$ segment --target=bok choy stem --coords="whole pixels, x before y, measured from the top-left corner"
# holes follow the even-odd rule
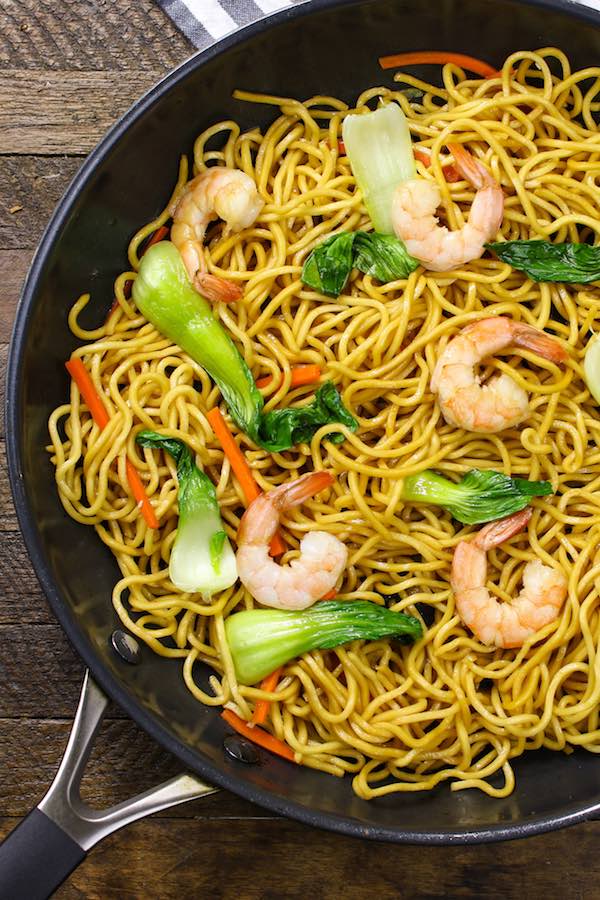
[[[357,422],[344,406],[333,382],[326,382],[319,387],[313,400],[306,406],[263,412],[264,401],[245,362],[231,339],[213,314],[209,304],[191,285],[178,250],[169,242],[161,242],[148,249],[141,261],[139,271],[133,287],[133,298],[140,311],[161,333],[179,346],[204,368],[217,384],[236,424],[258,445],[272,452],[288,449],[298,443],[310,440],[315,432],[324,425],[342,423],[352,430],[356,430]],[[328,435],[328,440],[341,443],[344,434],[336,432]]]
[[[207,599],[216,592],[230,587],[237,580],[237,567],[234,553],[223,527],[214,486],[208,476],[196,466],[191,451],[182,441],[147,430],[137,434],[136,441],[142,447],[162,450],[171,455],[177,464],[179,519],[177,534],[172,548],[169,565],[169,576],[173,584],[182,591],[200,593]]]
[[[473,469],[464,475],[460,482],[455,483],[431,470],[426,470],[403,479],[402,499],[439,505],[448,510],[454,518],[464,524],[477,524],[505,517],[526,507],[533,496],[542,496],[554,493],[550,482],[540,481],[536,482],[518,478],[511,478],[499,472]]]
[[[357,639],[376,640],[387,636],[395,637],[405,642],[411,642],[421,637],[423,630],[418,619],[366,601],[328,601],[319,603],[307,610],[299,611],[287,611],[271,609],[253,609],[233,614],[226,619],[225,626],[227,640],[239,682],[250,685],[256,683],[280,666],[300,655],[314,649],[330,649]]]
[[[342,133],[345,149],[358,185],[362,193],[365,205],[376,231],[388,234],[393,233],[392,218],[392,200],[394,191],[398,185],[416,176],[416,169],[409,126],[406,117],[399,106],[392,102],[374,111],[363,114],[350,114],[344,119]]]

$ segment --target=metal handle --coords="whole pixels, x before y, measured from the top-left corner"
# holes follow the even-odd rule
[[[95,844],[118,829],[149,814],[216,792],[217,788],[205,784],[191,774],[183,774],[105,810],[94,810],[83,802],[80,795],[80,783],[99,727],[109,700],[86,671],[78,706],[66,750],[55,778],[45,797],[29,815],[8,837],[0,847],[0,897],[9,897],[13,900],[48,897],[81,861]],[[51,846],[53,851],[49,854],[55,865],[45,866],[42,859]]]

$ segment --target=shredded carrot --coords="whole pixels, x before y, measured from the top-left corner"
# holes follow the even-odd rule
[[[257,700],[251,720],[252,725],[258,725],[263,724],[266,719],[272,701],[268,700]],[[272,693],[276,690],[282,671],[282,667],[279,667],[272,673],[264,678],[260,686],[261,690]]]
[[[379,63],[382,69],[387,69],[422,64],[441,64],[452,63],[487,78],[497,77],[500,72],[484,61],[465,54],[442,51],[417,51],[386,56],[379,58]]]
[[[147,495],[139,474],[132,462],[127,457],[126,464],[127,478],[134,497],[144,519],[150,528],[155,529],[159,529],[159,523],[154,510]]]
[[[334,598],[337,594],[338,593],[336,589],[334,588],[325,594],[321,599],[322,600],[329,600]]]
[[[321,369],[317,364],[298,365],[291,369],[291,375],[290,388],[316,383],[319,379],[321,374]],[[273,380],[273,376],[266,376],[256,380],[256,387],[263,388],[269,386],[274,388],[281,383],[281,378],[277,379],[277,384],[272,384]]]
[[[166,226],[161,226],[155,231],[147,241],[145,245],[143,250],[142,255],[153,245],[161,241],[166,238],[169,233],[169,228]]]
[[[64,364],[71,377],[76,384],[94,420],[100,429],[104,429],[109,421],[109,416],[105,406],[80,358],[72,358]],[[144,519],[150,528],[157,529],[159,525],[156,515],[147,495],[139,474],[128,458],[126,466],[128,481],[133,495]]]
[[[461,180],[461,176],[456,167],[452,164],[447,164],[442,166],[442,172],[447,183],[454,183]],[[418,148],[414,148],[413,153],[414,157],[423,164],[428,169],[431,165],[431,158],[428,153]]]
[[[262,729],[258,727],[252,727],[232,711],[228,709],[224,709],[220,716],[236,731],[254,743],[292,762],[296,762],[294,753],[290,747],[286,744]]]
[[[71,358],[65,365],[67,370],[76,384],[94,420],[101,430],[109,423],[109,415],[87,371],[80,358]]]
[[[215,407],[207,413],[207,418],[227,457],[243,491],[247,506],[262,493],[257,484],[250,468],[240,449],[236,443],[218,407]],[[280,535],[276,533],[271,542],[270,551],[272,556],[277,556],[285,552],[286,547]]]
[[[339,141],[338,139],[338,153],[341,155],[346,155],[346,150],[344,141],[340,139]]]

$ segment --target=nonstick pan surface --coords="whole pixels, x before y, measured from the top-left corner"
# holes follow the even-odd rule
[[[91,529],[67,518],[56,494],[52,468],[46,452],[48,415],[69,395],[64,362],[76,345],[67,325],[67,313],[75,297],[90,289],[93,299],[86,313],[91,326],[103,319],[112,301],[112,282],[125,265],[129,237],[164,206],[175,178],[180,153],[190,152],[195,135],[214,121],[233,117],[245,127],[267,124],[275,113],[272,108],[251,106],[231,99],[235,87],[301,98],[330,93],[351,101],[366,86],[391,83],[391,75],[380,71],[376,58],[386,53],[431,48],[467,52],[497,64],[515,49],[553,45],[563,48],[576,68],[599,63],[600,55],[600,13],[566,2],[514,2],[510,0],[418,0],[315,0],[248,27],[188,61],[139,101],[90,155],[59,205],[42,240],[24,288],[13,335],[7,380],[7,448],[11,483],[20,524],[38,576],[59,621],[101,687],[145,730],[201,777],[277,812],[313,825],[361,837],[423,843],[478,842],[519,837],[581,821],[600,811],[600,765],[593,754],[529,753],[515,764],[517,787],[510,797],[496,800],[474,790],[452,794],[447,785],[428,793],[397,795],[368,802],[354,796],[349,780],[294,766],[264,752],[259,766],[233,761],[222,751],[226,728],[217,711],[201,706],[184,687],[180,662],[162,659],[143,646],[140,665],[130,666],[111,649],[110,636],[119,623],[109,599],[119,572],[111,555]]]

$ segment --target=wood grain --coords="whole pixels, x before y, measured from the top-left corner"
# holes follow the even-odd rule
[[[162,76],[162,71],[129,71],[126,79],[118,72],[77,71],[63,72],[4,70],[0,72],[0,154],[69,154],[89,152],[117,119]]]
[[[311,896],[323,900],[404,900],[454,898],[485,900],[505,898],[553,898],[561,895],[573,900],[596,897],[600,869],[597,852],[598,826],[591,824],[522,842],[464,847],[414,847],[362,841],[309,828],[290,821],[265,818],[225,819],[171,819],[152,817],[112,836],[96,848],[56,895],[60,900],[158,897],[170,900],[209,898],[216,900],[301,900]],[[568,873],[568,882],[560,883],[560,872]],[[0,832],[7,824],[0,819]]]
[[[2,22],[0,29],[0,68],[17,68],[22,71],[67,71],[90,70],[128,73],[132,69],[167,71],[185,60],[193,51],[193,47],[152,0],[2,0],[0,7]]]
[[[52,212],[81,164],[82,159],[63,156],[55,157],[25,156],[8,156],[0,159],[0,249],[20,251],[27,249],[34,250],[37,245]],[[16,207],[21,207],[14,212],[9,212]]]

